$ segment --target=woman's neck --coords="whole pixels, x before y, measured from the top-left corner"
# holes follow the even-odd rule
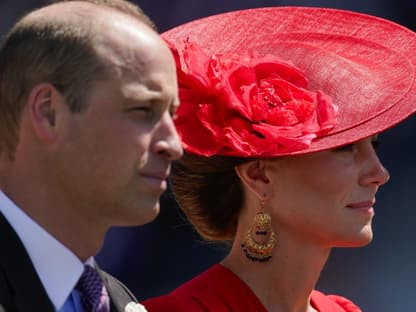
[[[294,239],[285,238],[279,235],[278,241],[273,253],[272,258],[267,262],[254,262],[246,258],[242,250],[240,241],[235,241],[229,254],[223,262],[223,265],[230,269],[246,283],[256,295],[269,312],[273,312],[277,311],[282,312],[288,311],[293,312],[306,312],[315,311],[310,305],[310,296],[318,280],[321,271],[326,262],[330,252],[330,248],[322,248],[310,243],[304,242]]]

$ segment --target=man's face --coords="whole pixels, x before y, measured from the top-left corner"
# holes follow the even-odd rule
[[[170,171],[170,161],[179,158],[182,153],[181,145],[173,123],[172,116],[178,104],[176,73],[173,59],[169,50],[158,36],[142,24],[138,32],[136,23],[117,21],[117,23],[107,23],[103,25],[102,34],[97,46],[97,51],[114,71],[110,78],[97,83],[89,95],[86,110],[80,114],[67,114],[64,124],[66,131],[60,146],[59,162],[62,173],[61,183],[68,191],[67,201],[78,203],[74,210],[91,222],[101,222],[110,225],[144,224],[155,218],[159,210],[159,197],[166,188],[166,180]]]

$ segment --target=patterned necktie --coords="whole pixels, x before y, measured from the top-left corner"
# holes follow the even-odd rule
[[[81,301],[85,312],[109,312],[110,310],[109,297],[105,287],[101,278],[95,269],[88,265],[85,265],[84,271],[77,285],[77,288],[80,294]]]

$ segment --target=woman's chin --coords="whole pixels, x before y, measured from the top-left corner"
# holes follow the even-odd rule
[[[355,236],[340,242],[336,243],[334,247],[362,247],[366,246],[371,243],[371,242],[373,238],[373,233],[371,229],[369,230],[364,230],[359,233]]]

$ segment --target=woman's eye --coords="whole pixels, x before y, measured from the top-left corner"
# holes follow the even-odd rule
[[[349,144],[348,144],[335,148],[334,151],[337,152],[352,152],[354,150],[355,144],[353,143]]]
[[[372,145],[375,151],[376,150],[377,150],[380,145],[380,141],[378,139],[374,139],[373,141],[372,139]]]

